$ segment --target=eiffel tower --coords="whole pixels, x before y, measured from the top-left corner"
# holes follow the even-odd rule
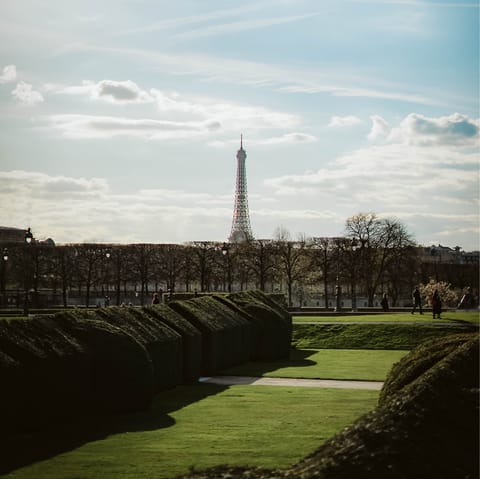
[[[241,135],[240,149],[237,152],[237,167],[236,186],[234,207],[232,225],[229,238],[229,242],[237,243],[247,241],[253,239],[253,235],[251,229],[249,215],[247,185],[246,168],[245,169],[246,152],[243,148],[243,135]]]

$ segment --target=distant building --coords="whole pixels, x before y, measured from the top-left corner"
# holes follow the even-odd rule
[[[0,243],[25,243],[25,235],[27,231],[26,229],[15,228],[9,227],[0,226]]]
[[[6,244],[25,243],[25,240],[28,229],[16,228],[10,227],[0,226],[0,244]],[[48,238],[45,240],[39,240],[35,238],[35,242],[51,246],[55,246],[55,242],[52,238]]]
[[[440,245],[432,245],[428,247],[420,247],[420,258],[422,263],[455,264],[479,264],[479,258],[480,254],[479,251],[467,252],[463,251],[458,245],[454,248],[438,244]]]

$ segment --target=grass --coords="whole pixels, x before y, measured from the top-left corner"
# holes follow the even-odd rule
[[[96,479],[100,477],[104,479],[159,479],[220,464],[261,466],[266,467],[287,467],[311,452],[327,439],[376,405],[379,392],[374,391],[258,386],[235,386],[227,388],[205,384],[177,387],[158,396],[150,413],[146,415],[130,415],[116,421],[112,432],[97,425],[97,440],[79,439],[80,445],[48,459],[16,470],[3,477],[21,479]],[[77,432],[75,428],[64,426],[63,437],[57,430],[51,433],[62,447]]]
[[[364,324],[360,323],[350,324],[325,324],[320,321],[313,324],[299,323],[293,324],[293,344],[300,349],[362,349],[393,350],[409,350],[427,341],[451,334],[469,332],[478,330],[477,326],[470,323],[459,323],[454,325],[448,324],[437,326],[427,322],[423,324],[396,324],[392,323],[382,324]]]
[[[409,352],[405,350],[358,350],[336,349],[292,349],[289,360],[270,362],[250,362],[240,366],[226,370],[221,374],[231,375],[319,379],[367,380],[378,381],[384,381],[392,366]]]
[[[363,315],[364,314],[349,315],[301,316],[293,316],[293,321],[297,322],[383,322],[393,323],[404,322],[415,323],[420,322],[426,324],[433,321],[432,313],[427,309],[423,315],[416,313],[412,315],[411,313],[398,313],[380,314],[382,313]],[[461,323],[467,323],[480,324],[480,311],[473,312],[447,311],[441,314],[442,321],[449,321]]]
[[[378,391],[256,386],[237,386],[227,387],[208,384],[193,384],[166,391],[157,396],[150,411],[143,414],[131,414],[55,426],[46,432],[9,438],[8,450],[0,444],[4,458],[17,455],[17,468],[3,477],[21,479],[95,479],[99,477],[110,479],[164,478],[221,464],[283,468],[295,463],[336,433],[376,406],[379,395]],[[291,377],[383,380],[391,366],[400,359],[415,342],[436,335],[456,331],[456,327],[437,327],[428,324],[422,325],[319,325],[298,324],[294,326],[294,337],[297,347],[288,361],[251,363],[235,369],[235,374]],[[393,344],[395,351],[386,351]],[[467,329],[459,324],[458,329]]]

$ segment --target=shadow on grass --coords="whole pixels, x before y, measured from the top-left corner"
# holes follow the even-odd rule
[[[288,358],[271,361],[263,361],[249,362],[236,367],[221,371],[221,375],[230,375],[253,376],[258,377],[281,368],[294,367],[308,367],[316,364],[315,361],[309,360],[308,357],[318,352],[312,349],[298,349],[292,348]]]
[[[42,430],[4,435],[0,435],[0,474],[4,474],[38,461],[45,460],[77,448],[89,442],[104,439],[111,435],[127,432],[146,431],[172,427],[176,421],[168,414],[187,405],[223,391],[227,387],[215,385],[192,384],[161,392],[154,398],[150,409],[142,412],[126,413],[114,415],[80,416],[66,420],[62,424],[52,423],[49,427]]]

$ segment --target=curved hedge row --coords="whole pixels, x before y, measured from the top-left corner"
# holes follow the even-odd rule
[[[223,300],[210,296],[140,308],[108,307],[92,311],[76,310],[35,317],[30,320],[0,320],[0,419],[4,431],[18,431],[41,427],[51,421],[83,413],[101,413],[144,409],[148,407],[155,392],[186,382],[196,381],[201,374],[211,374],[261,356],[259,350],[264,347],[270,357],[282,357],[285,353],[283,345],[291,339],[288,327],[290,315],[261,293],[241,295],[241,306],[235,300],[235,295]],[[256,305],[248,305],[249,296]]]

